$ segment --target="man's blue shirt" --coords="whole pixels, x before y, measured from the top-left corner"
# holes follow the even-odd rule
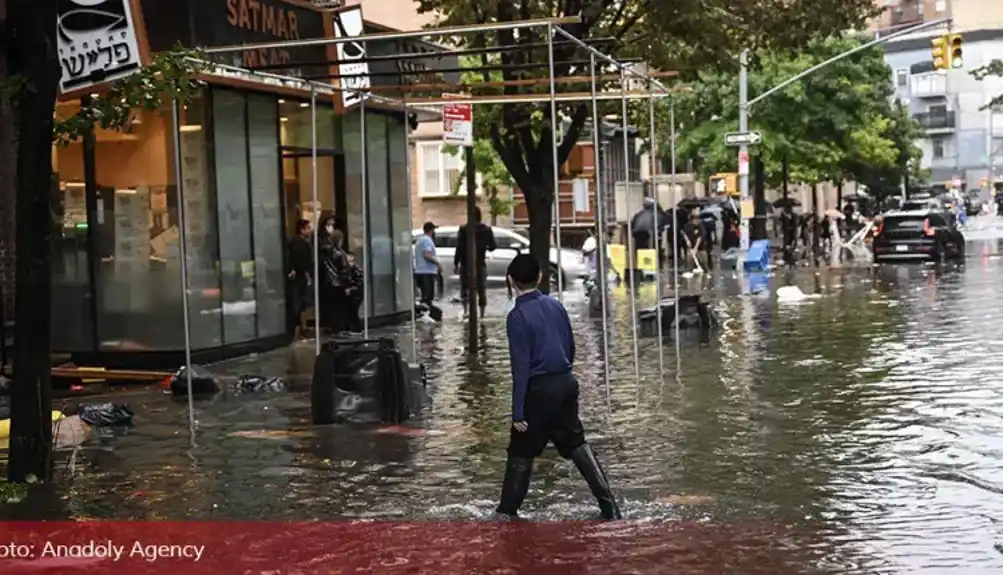
[[[524,403],[530,379],[536,376],[568,373],[572,368],[575,355],[575,346],[569,317],[563,305],[553,298],[536,291],[519,295],[507,318],[507,325],[513,381],[512,421],[524,421]]]
[[[436,250],[434,241],[429,235],[425,234],[417,240],[414,251],[415,255],[414,270],[414,274],[438,274],[438,268],[434,262],[430,261],[425,258],[426,253],[436,254]]]

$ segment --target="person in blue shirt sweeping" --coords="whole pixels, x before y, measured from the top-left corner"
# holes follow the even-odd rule
[[[578,407],[579,385],[572,371],[575,354],[575,345],[569,317],[563,305],[553,298],[538,291],[541,269],[536,259],[528,254],[519,254],[508,266],[507,277],[516,297],[515,306],[508,314],[507,325],[513,380],[512,423],[506,468],[498,512],[515,517],[528,491],[534,459],[541,455],[548,442],[552,442],[562,457],[573,462],[589,486],[598,502],[603,519],[621,519],[621,514],[607,479],[593,451],[585,438]]]

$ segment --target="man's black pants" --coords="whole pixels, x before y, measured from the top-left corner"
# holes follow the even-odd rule
[[[433,274],[414,274],[415,285],[420,294],[419,301],[423,303],[429,304],[433,301],[435,294],[435,288],[437,275]]]
[[[477,269],[475,278],[477,293],[480,307],[486,307],[486,284],[487,268],[483,265],[479,265]],[[461,300],[466,301],[469,296],[468,282],[468,277],[465,268],[461,265],[459,270],[461,282]]]
[[[509,456],[531,459],[541,455],[548,442],[552,442],[562,457],[568,460],[576,448],[586,443],[583,427],[579,417],[578,405],[579,385],[573,374],[569,373],[533,377],[530,381],[524,405],[524,414],[528,427],[526,431],[520,432],[512,428],[508,450]]]

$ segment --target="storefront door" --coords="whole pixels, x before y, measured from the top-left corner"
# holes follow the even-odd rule
[[[297,220],[304,219],[316,222],[334,214],[339,228],[344,232],[344,195],[337,193],[337,172],[338,156],[333,150],[318,150],[316,159],[317,165],[317,206],[314,205],[313,174],[313,150],[293,149],[286,148],[283,152],[283,190],[285,205],[287,238],[295,235]]]

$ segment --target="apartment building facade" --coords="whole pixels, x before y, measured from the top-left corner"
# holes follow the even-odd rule
[[[924,128],[925,136],[917,143],[923,151],[922,166],[930,170],[932,185],[958,186],[964,189],[988,188],[990,181],[1003,182],[1003,113],[983,109],[991,99],[1003,92],[1003,80],[996,78],[976,80],[970,71],[1003,57],[1003,4],[997,0],[879,0],[887,10],[871,24],[871,31],[879,35],[920,23],[952,17],[951,32],[963,34],[964,66],[947,71],[932,69],[931,39],[947,32],[948,27],[938,27],[892,40],[885,45],[886,60],[892,70],[897,96],[908,105],[910,112]]]

